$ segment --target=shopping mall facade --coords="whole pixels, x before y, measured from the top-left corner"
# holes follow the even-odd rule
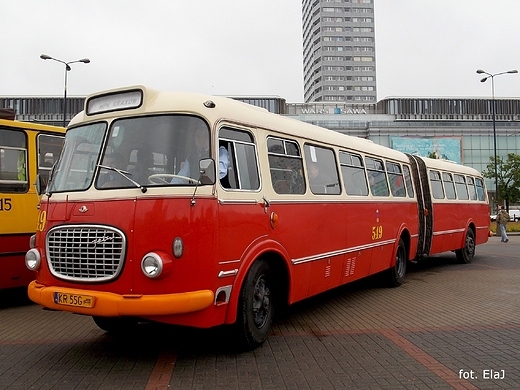
[[[369,139],[376,143],[409,153],[427,156],[434,154],[439,158],[449,159],[475,168],[480,171],[485,169],[495,151],[495,137],[496,139],[496,155],[505,159],[509,153],[520,154],[520,99],[496,99],[495,126],[493,126],[493,100],[480,98],[418,98],[396,97],[386,98],[376,103],[288,103],[281,97],[233,97],[234,99],[265,108],[272,112],[317,125],[343,133]],[[59,125],[63,124],[62,107],[62,98],[52,97],[0,97],[0,108],[11,108],[15,110],[17,120]],[[65,118],[67,122],[78,112],[83,109],[84,97],[72,97],[67,100],[68,114]],[[491,200],[494,196],[495,184],[493,180],[486,181]]]

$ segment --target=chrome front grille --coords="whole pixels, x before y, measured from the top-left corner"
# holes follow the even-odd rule
[[[46,244],[47,259],[52,275],[65,280],[85,282],[99,282],[108,281],[117,277],[121,271],[124,262],[126,246],[126,240],[123,232],[118,229],[109,226],[93,225],[67,225],[53,228],[47,233]]]

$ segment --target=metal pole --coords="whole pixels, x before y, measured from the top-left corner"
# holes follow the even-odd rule
[[[65,64],[65,74],[64,89],[63,108],[63,127],[66,127],[66,122],[67,104],[67,74],[69,69],[69,65],[67,64]]]
[[[499,202],[499,187],[498,183],[497,152],[497,146],[496,123],[496,103],[494,85],[494,75],[491,76],[492,84],[492,120],[493,126],[494,148],[494,169],[495,183],[496,203],[498,206]]]

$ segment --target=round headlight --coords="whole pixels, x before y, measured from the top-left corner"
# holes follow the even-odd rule
[[[32,271],[36,271],[40,266],[41,261],[41,257],[39,252],[38,250],[33,248],[28,251],[25,256],[25,262],[28,269]]]
[[[146,254],[143,258],[141,262],[141,268],[143,273],[148,277],[153,279],[158,277],[161,275],[163,268],[163,263],[161,257],[155,253],[151,252],[151,253]]]

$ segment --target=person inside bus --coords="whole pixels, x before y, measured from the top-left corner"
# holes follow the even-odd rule
[[[102,169],[101,174],[98,180],[98,187],[109,188],[119,187],[122,183],[122,176],[118,173],[112,170]],[[123,156],[119,153],[115,152],[106,155],[103,160],[102,165],[119,169],[123,169]]]
[[[309,183],[314,192],[323,193],[327,192],[326,188],[332,184],[332,180],[325,174],[321,173],[319,167],[317,163],[312,162],[308,166]]]
[[[149,149],[145,148],[138,148],[137,153],[136,160],[134,169],[130,172],[132,180],[133,180],[140,184],[148,184],[148,177],[153,173],[151,170],[153,167],[153,153]]]
[[[192,178],[198,180],[200,175],[199,168],[199,161],[209,157],[209,138],[206,130],[202,129],[197,129],[194,135],[193,142],[194,140],[194,146],[190,154],[185,161],[181,163],[181,167],[177,174],[177,175]],[[223,186],[229,189],[229,182],[227,179],[229,160],[228,151],[222,142],[219,148],[219,159],[218,161],[219,177]],[[179,178],[173,178],[171,181],[172,184],[182,184],[183,180]]]

